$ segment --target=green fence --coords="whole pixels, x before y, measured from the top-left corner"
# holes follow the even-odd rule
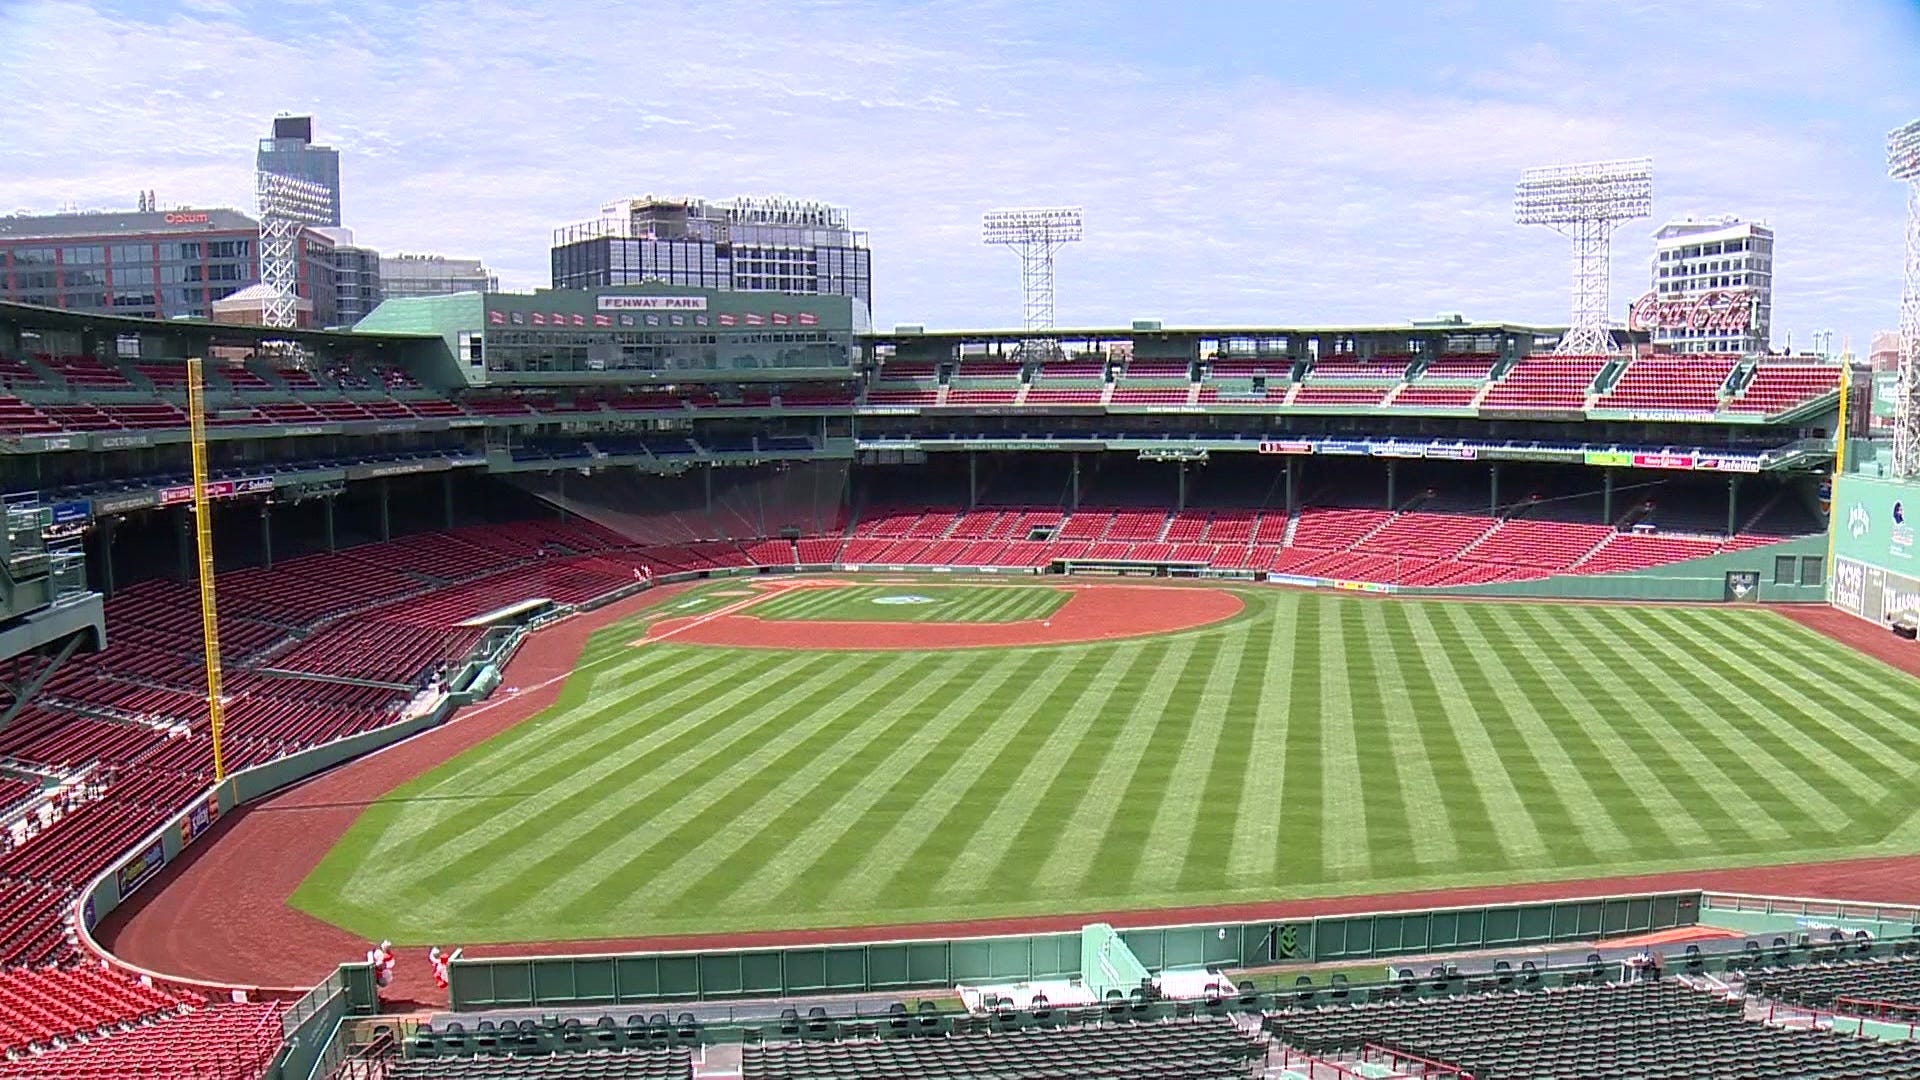
[[[1753,593],[1739,599],[1763,602],[1822,602],[1825,598],[1826,538],[1823,534],[1630,572],[1556,576],[1542,579],[1471,586],[1402,588],[1395,591],[1417,595],[1576,599],[1604,599],[1701,602],[1720,602],[1731,598],[1729,575],[1752,575]]]
[[[719,1001],[828,994],[898,993],[973,984],[1076,977],[1081,973],[1081,933],[1064,933],[807,947],[589,956],[464,959],[451,966],[451,997],[454,1010],[622,1005],[641,1002]],[[1153,971],[1201,966],[1240,968],[1309,961],[1353,961],[1403,955],[1556,944],[1670,929],[1698,922],[1700,892],[1668,893],[1420,911],[1371,913],[1287,921],[1241,922],[1125,930],[1119,936],[1144,966]]]

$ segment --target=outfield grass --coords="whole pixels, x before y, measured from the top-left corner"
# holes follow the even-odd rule
[[[1067,590],[1034,586],[915,585],[892,586],[862,585],[844,587],[796,589],[753,605],[748,613],[762,619],[796,620],[934,622],[957,623],[1004,623],[1042,619],[1057,611],[1071,595]]]
[[[1208,629],[1107,644],[945,652],[836,653],[633,644],[633,624],[599,633],[554,708],[410,783],[366,812],[296,893],[296,905],[369,938],[475,943],[907,921],[1193,904],[1835,857],[1911,847],[1920,837],[1920,683],[1764,611],[1386,600],[1247,588],[1248,615]]]

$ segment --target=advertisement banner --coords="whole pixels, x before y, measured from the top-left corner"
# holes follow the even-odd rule
[[[1695,457],[1694,466],[1696,470],[1752,474],[1757,474],[1762,470],[1758,457],[1735,457],[1700,455]]]
[[[1425,457],[1432,459],[1467,461],[1477,460],[1478,456],[1477,447],[1446,445],[1435,443],[1431,443],[1425,449]]]
[[[251,477],[238,480],[209,481],[206,485],[206,495],[209,500],[218,500],[273,491],[274,481],[271,477]],[[158,505],[167,506],[191,502],[193,497],[193,487],[189,484],[173,486],[161,489],[158,496]]]
[[[1369,450],[1370,455],[1376,457],[1407,458],[1424,458],[1426,448],[1424,444],[1411,444],[1387,443],[1372,445]]]
[[[116,879],[119,895],[123,900],[160,871],[165,863],[164,843],[156,839],[152,844],[131,858],[116,871]]]
[[[1258,452],[1262,454],[1284,454],[1311,455],[1314,451],[1313,443],[1303,440],[1266,440],[1259,444]]]
[[[708,298],[704,296],[604,296],[597,297],[597,309],[603,311],[704,311],[708,309]]]
[[[1760,585],[1760,574],[1756,571],[1728,571],[1725,576],[1724,601],[1729,602],[1741,602],[1757,599]]]
[[[1614,451],[1586,451],[1583,458],[1584,464],[1589,466],[1610,467],[1631,467],[1634,463],[1634,455],[1628,452]]]
[[[53,504],[51,508],[51,524],[60,525],[84,522],[91,518],[91,503],[86,500],[73,500]]]
[[[1693,453],[1636,453],[1632,455],[1632,466],[1642,468],[1690,470],[1694,468],[1695,459]]]
[[[1370,452],[1367,444],[1360,442],[1326,440],[1319,443],[1316,451],[1321,454],[1353,456],[1366,456]]]
[[[156,495],[152,492],[139,493],[93,500],[93,511],[100,516],[115,515],[156,506]]]

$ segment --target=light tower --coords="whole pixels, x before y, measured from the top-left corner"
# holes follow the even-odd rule
[[[289,329],[296,326],[299,235],[304,227],[326,223],[330,210],[331,191],[323,184],[262,170],[255,175],[259,214],[260,276],[268,294],[263,301],[263,326]]]
[[[1055,255],[1062,245],[1083,239],[1083,221],[1081,208],[996,209],[985,214],[983,221],[983,241],[988,244],[1015,248],[1021,260],[1023,301],[1023,330],[1034,331],[1051,329],[1054,322]],[[1022,347],[1023,351],[1047,348],[1046,342],[1030,338]]]
[[[1894,421],[1893,472],[1906,479],[1920,473],[1920,383],[1920,119],[1888,134],[1888,168],[1890,178],[1908,184],[1904,279],[1899,322],[1900,341],[1897,365]]]
[[[1565,355],[1609,354],[1616,348],[1609,329],[1610,236],[1625,221],[1650,216],[1652,208],[1651,160],[1645,158],[1544,167],[1526,170],[1515,190],[1516,221],[1523,225],[1545,224],[1573,240],[1573,288],[1570,326],[1555,352]]]

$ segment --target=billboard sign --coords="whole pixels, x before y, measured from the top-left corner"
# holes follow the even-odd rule
[[[1266,440],[1259,444],[1258,453],[1266,454],[1311,455],[1314,451],[1313,443],[1305,440]]]
[[[704,296],[644,296],[604,295],[596,299],[597,311],[706,311],[708,307],[708,298]]]
[[[1628,329],[1635,331],[1678,330],[1685,329],[1711,331],[1738,332],[1747,330],[1752,323],[1757,293],[1750,289],[1724,289],[1705,292],[1696,297],[1678,297],[1663,300],[1655,291],[1646,292],[1631,305],[1628,317]]]
[[[91,516],[91,503],[86,500],[73,500],[53,504],[51,508],[51,524],[58,525],[80,523],[89,520]]]
[[[165,864],[164,841],[156,840],[121,866],[116,872],[116,881],[119,895],[122,901],[138,888],[158,874]]]

